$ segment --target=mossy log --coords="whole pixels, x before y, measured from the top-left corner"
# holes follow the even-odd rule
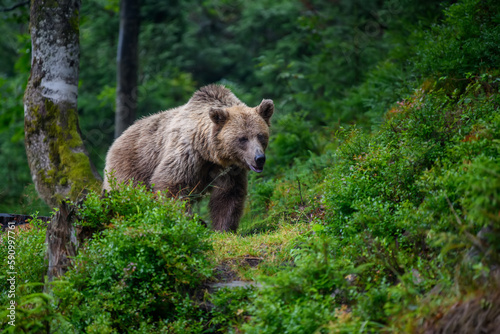
[[[33,182],[41,198],[51,207],[56,207],[66,197],[75,200],[89,188],[99,189],[102,179],[90,160],[82,139],[78,123],[77,106],[77,95],[79,64],[79,0],[65,0],[57,1],[32,0],[30,12],[30,31],[32,42],[32,53],[31,72],[24,98],[25,124],[25,145]]]

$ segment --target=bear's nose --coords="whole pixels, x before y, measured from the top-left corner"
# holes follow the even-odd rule
[[[257,167],[262,167],[264,164],[266,160],[265,155],[263,154],[259,154],[255,156],[255,161],[257,165]]]

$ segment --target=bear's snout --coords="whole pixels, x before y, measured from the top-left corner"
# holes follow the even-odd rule
[[[255,172],[260,173],[264,170],[263,169],[266,159],[265,155],[260,149],[258,150],[257,150],[254,157],[253,162],[249,162],[247,159],[247,164],[250,169]]]
[[[262,169],[265,163],[266,159],[265,154],[257,154],[254,159],[257,167],[260,169]]]

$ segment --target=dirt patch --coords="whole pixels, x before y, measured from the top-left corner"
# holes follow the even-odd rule
[[[232,270],[232,266],[230,261],[227,261],[215,267],[214,272],[213,281],[220,282],[227,282],[240,279],[239,275],[236,271]]]
[[[252,257],[247,255],[242,259],[242,263],[243,265],[247,264],[251,267],[254,267],[261,263],[263,260],[262,258],[258,257]]]
[[[242,258],[237,258],[224,261],[223,263],[217,266],[214,270],[213,282],[227,282],[240,280],[241,278],[237,272],[232,268],[239,267],[243,267],[247,266],[251,267],[255,267],[260,264],[264,260],[260,257],[256,257],[247,255]]]

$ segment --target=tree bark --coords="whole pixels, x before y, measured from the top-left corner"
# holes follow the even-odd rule
[[[32,0],[30,12],[30,31],[32,42],[32,51],[31,72],[24,98],[25,124],[25,145],[32,178],[39,195],[49,206],[54,207],[63,199],[67,197],[75,201],[86,188],[99,188],[102,180],[89,158],[82,140],[78,122],[77,107],[77,95],[79,63],[79,16],[80,0]]]
[[[138,58],[139,18],[140,5],[139,0],[121,0],[120,11],[120,24],[119,39],[117,55],[117,84],[116,103],[115,126],[115,139],[135,121],[137,106]]]
[[[48,265],[48,270],[47,274],[48,278],[48,282],[52,282],[54,278],[64,275],[71,265],[71,259],[76,256],[80,242],[77,238],[78,232],[75,227],[76,213],[76,207],[64,201],[62,201],[57,212],[53,216],[50,223],[47,228],[46,237]]]

